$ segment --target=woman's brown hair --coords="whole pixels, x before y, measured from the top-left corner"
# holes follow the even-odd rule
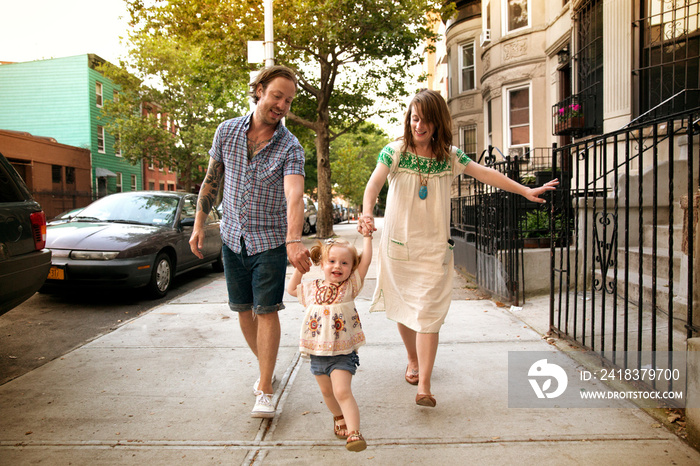
[[[404,127],[403,146],[400,152],[406,152],[409,148],[414,147],[412,131],[411,130],[411,117],[413,108],[417,106],[420,110],[425,121],[434,125],[434,132],[431,139],[431,149],[437,161],[443,161],[448,159],[451,150],[452,142],[452,119],[445,101],[440,93],[427,89],[421,89],[410,102],[405,118]]]

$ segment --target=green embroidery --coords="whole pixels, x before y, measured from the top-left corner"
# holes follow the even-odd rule
[[[466,155],[461,149],[457,149],[457,158],[460,163],[464,165],[466,165],[470,162],[472,161],[469,156]]]
[[[388,166],[389,167],[391,167],[393,160],[394,150],[388,146],[385,146],[380,153],[378,157],[378,163],[382,163]]]
[[[429,173],[434,174],[451,171],[451,164],[449,159],[441,162],[437,162],[431,159],[413,154],[409,152],[403,152],[399,161],[399,168],[401,168],[425,174]]]

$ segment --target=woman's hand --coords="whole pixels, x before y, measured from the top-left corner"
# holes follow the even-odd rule
[[[559,183],[558,179],[554,179],[546,183],[540,187],[534,188],[530,188],[522,195],[527,199],[533,202],[540,203],[544,203],[547,201],[539,197],[546,192],[554,190]]]
[[[368,215],[362,215],[358,220],[358,224],[357,231],[364,236],[372,236],[373,232],[377,230],[374,224],[374,220],[372,216]]]

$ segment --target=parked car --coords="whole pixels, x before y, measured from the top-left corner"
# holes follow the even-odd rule
[[[312,199],[304,195],[304,201],[305,207],[304,216],[303,235],[308,235],[311,233],[316,231],[317,215],[317,209],[316,205]]]
[[[77,216],[83,209],[82,207],[78,208],[72,209],[65,211],[48,221],[46,225],[53,225],[63,223],[70,221],[73,217]]]
[[[342,219],[341,206],[338,204],[332,204],[333,208],[333,223],[336,224],[340,223]]]
[[[0,226],[0,297],[0,315],[5,313],[31,297],[43,284],[48,274],[51,263],[51,252],[45,248],[46,236],[46,218],[40,204],[35,201],[21,177],[4,156],[0,153]]]
[[[220,216],[214,208],[205,222],[206,237],[203,249],[204,259],[197,258],[191,251],[188,243],[194,223],[197,196],[189,193],[157,191],[142,191],[113,194],[93,202],[68,222],[49,226],[47,233],[47,246],[53,253],[51,269],[46,284],[50,286],[67,286],[74,285],[136,288],[144,286],[152,297],[161,297],[166,295],[175,276],[200,266],[212,264],[216,271],[223,271],[221,252],[222,245],[219,227]]]

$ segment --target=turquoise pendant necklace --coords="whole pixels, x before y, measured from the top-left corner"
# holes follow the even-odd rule
[[[427,186],[429,175],[432,169],[433,160],[431,158],[428,166],[428,170],[424,178],[423,174],[419,169],[419,173],[420,187],[418,193],[419,198],[422,200],[426,199],[428,194],[428,190]]]

